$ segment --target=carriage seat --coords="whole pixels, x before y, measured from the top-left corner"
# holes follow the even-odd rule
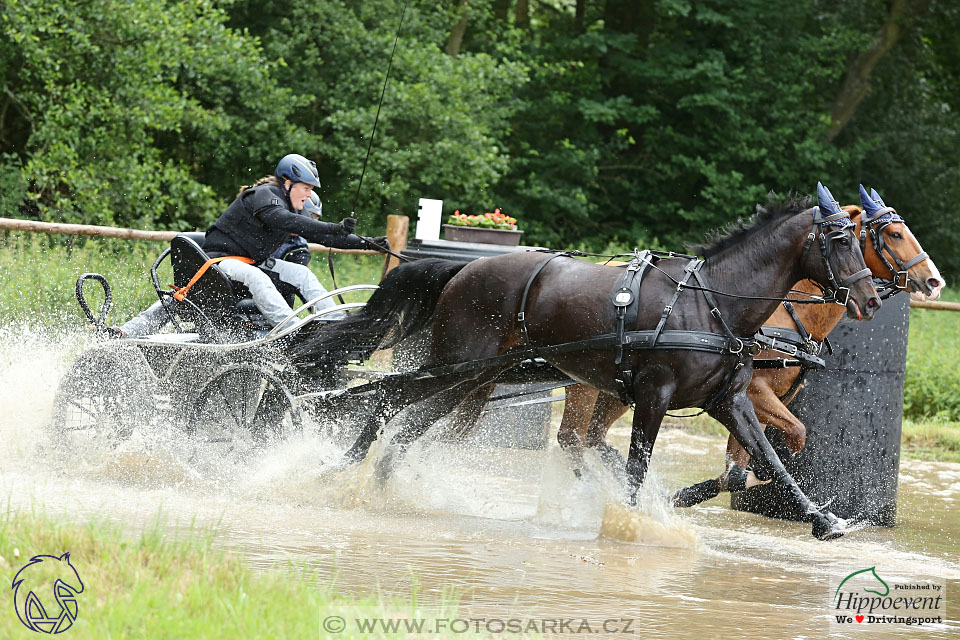
[[[204,310],[214,310],[225,311],[236,306],[241,299],[248,298],[248,293],[242,285],[232,282],[217,264],[213,264],[193,286],[187,297]],[[204,237],[203,233],[195,232],[179,233],[171,242],[171,262],[174,278],[174,285],[179,288],[187,285],[194,276],[209,259],[201,247]],[[249,305],[254,304],[249,299]],[[240,291],[241,286],[244,291]]]
[[[254,303],[247,287],[241,283],[230,279],[217,264],[212,264],[189,291],[188,298],[208,315],[212,313],[217,316],[236,316],[238,312],[245,320],[259,323],[263,321],[259,310]],[[174,237],[171,243],[171,263],[173,268],[174,284],[178,288],[186,285],[210,258],[201,248],[206,234],[199,232],[183,232]],[[287,301],[292,306],[297,293],[295,288],[281,280],[275,272],[264,270]]]

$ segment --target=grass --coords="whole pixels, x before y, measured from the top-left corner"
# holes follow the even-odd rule
[[[903,424],[901,454],[905,457],[924,460],[931,460],[951,462],[960,462],[960,422],[952,421],[923,420],[917,421],[906,419]]]
[[[904,405],[905,416],[913,420],[921,420],[960,423],[960,369],[957,365],[960,360],[960,313],[923,309],[911,309]],[[948,291],[941,298],[952,302],[960,300],[960,292]]]
[[[78,618],[64,638],[111,638],[315,638],[328,636],[319,630],[324,617],[335,615],[345,618],[348,629],[337,638],[398,638],[408,635],[382,632],[360,633],[354,618],[455,617],[457,605],[454,592],[445,592],[435,607],[420,600],[415,586],[409,598],[388,600],[377,597],[356,598],[337,593],[329,581],[325,584],[307,568],[290,565],[271,571],[253,571],[241,557],[216,548],[216,533],[192,528],[173,536],[160,517],[137,536],[122,533],[117,525],[93,522],[81,524],[36,513],[0,513],[0,571],[11,578],[35,555],[58,555],[70,551],[70,559],[85,587],[78,597]],[[19,621],[10,597],[0,616],[0,638],[34,637]],[[54,612],[59,609],[45,587],[37,590],[42,603]]]

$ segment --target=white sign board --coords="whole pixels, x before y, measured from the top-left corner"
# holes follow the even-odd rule
[[[423,240],[439,240],[442,218],[442,207],[443,201],[439,200],[424,198],[419,198],[419,204],[418,219],[415,238]]]

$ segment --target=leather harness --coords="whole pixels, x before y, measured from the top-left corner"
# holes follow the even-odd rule
[[[711,293],[707,290],[702,291],[711,309],[711,315],[720,321],[725,333],[687,330],[664,330],[665,325],[680,295],[691,278],[695,279],[701,289],[706,289],[705,280],[700,270],[704,261],[694,256],[669,252],[647,250],[637,252],[615,284],[611,300],[616,310],[615,333],[565,344],[542,347],[531,345],[526,324],[526,303],[531,285],[548,263],[559,257],[570,257],[565,253],[554,254],[541,261],[532,273],[525,287],[517,317],[524,340],[524,345],[537,356],[541,357],[562,352],[610,346],[614,348],[614,360],[618,370],[616,378],[618,393],[623,404],[634,404],[633,385],[634,373],[623,356],[625,350],[671,349],[700,351],[722,355],[737,355],[737,360],[717,394],[710,400],[704,411],[713,407],[728,390],[738,372],[743,366],[747,355],[756,355],[760,348],[752,338],[741,338],[732,333],[722,316]],[[652,330],[628,331],[626,327],[635,326],[638,312],[640,286],[651,265],[665,257],[676,257],[688,259],[682,279],[669,303],[665,306],[656,328]]]
[[[526,304],[532,284],[547,265],[557,257],[571,257],[568,252],[553,254],[541,261],[531,274],[525,286],[517,315],[527,352],[539,357],[564,352],[612,345],[617,369],[616,382],[619,397],[624,404],[634,405],[633,386],[635,372],[630,369],[623,351],[637,349],[668,349],[701,351],[723,355],[736,355],[736,362],[718,391],[700,413],[707,412],[726,394],[747,357],[757,356],[764,347],[780,350],[795,359],[796,365],[785,359],[772,359],[773,363],[762,361],[759,368],[774,366],[802,366],[803,370],[788,393],[792,393],[801,384],[807,370],[826,366],[818,354],[822,347],[811,339],[788,301],[785,305],[799,327],[798,341],[794,344],[787,330],[774,327],[763,327],[760,333],[748,338],[735,336],[725,321],[701,271],[704,261],[692,255],[647,250],[635,251],[633,258],[615,283],[611,301],[616,311],[615,334],[548,347],[538,347],[531,344],[526,323]],[[664,257],[688,259],[683,275],[670,301],[664,308],[656,328],[652,330],[629,331],[625,328],[636,325],[640,288],[644,276],[655,263]],[[813,228],[806,239],[801,258],[805,260],[815,240],[819,240],[820,256],[837,303],[845,305],[849,297],[849,285],[872,274],[868,267],[843,279],[837,277],[828,259],[831,249],[830,241],[843,236],[847,227],[853,224],[844,210],[825,215],[818,206],[813,209]],[[692,277],[709,305],[711,315],[720,323],[724,333],[684,330],[663,330],[681,293],[687,288]],[[827,226],[838,226],[837,230],[827,233]]]

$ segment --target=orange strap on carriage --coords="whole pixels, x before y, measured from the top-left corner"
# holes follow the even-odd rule
[[[178,289],[173,293],[173,297],[179,301],[183,301],[192,287],[212,265],[227,259],[234,259],[249,264],[255,264],[254,260],[250,258],[242,256],[224,256],[207,260],[192,278],[185,286]]]

